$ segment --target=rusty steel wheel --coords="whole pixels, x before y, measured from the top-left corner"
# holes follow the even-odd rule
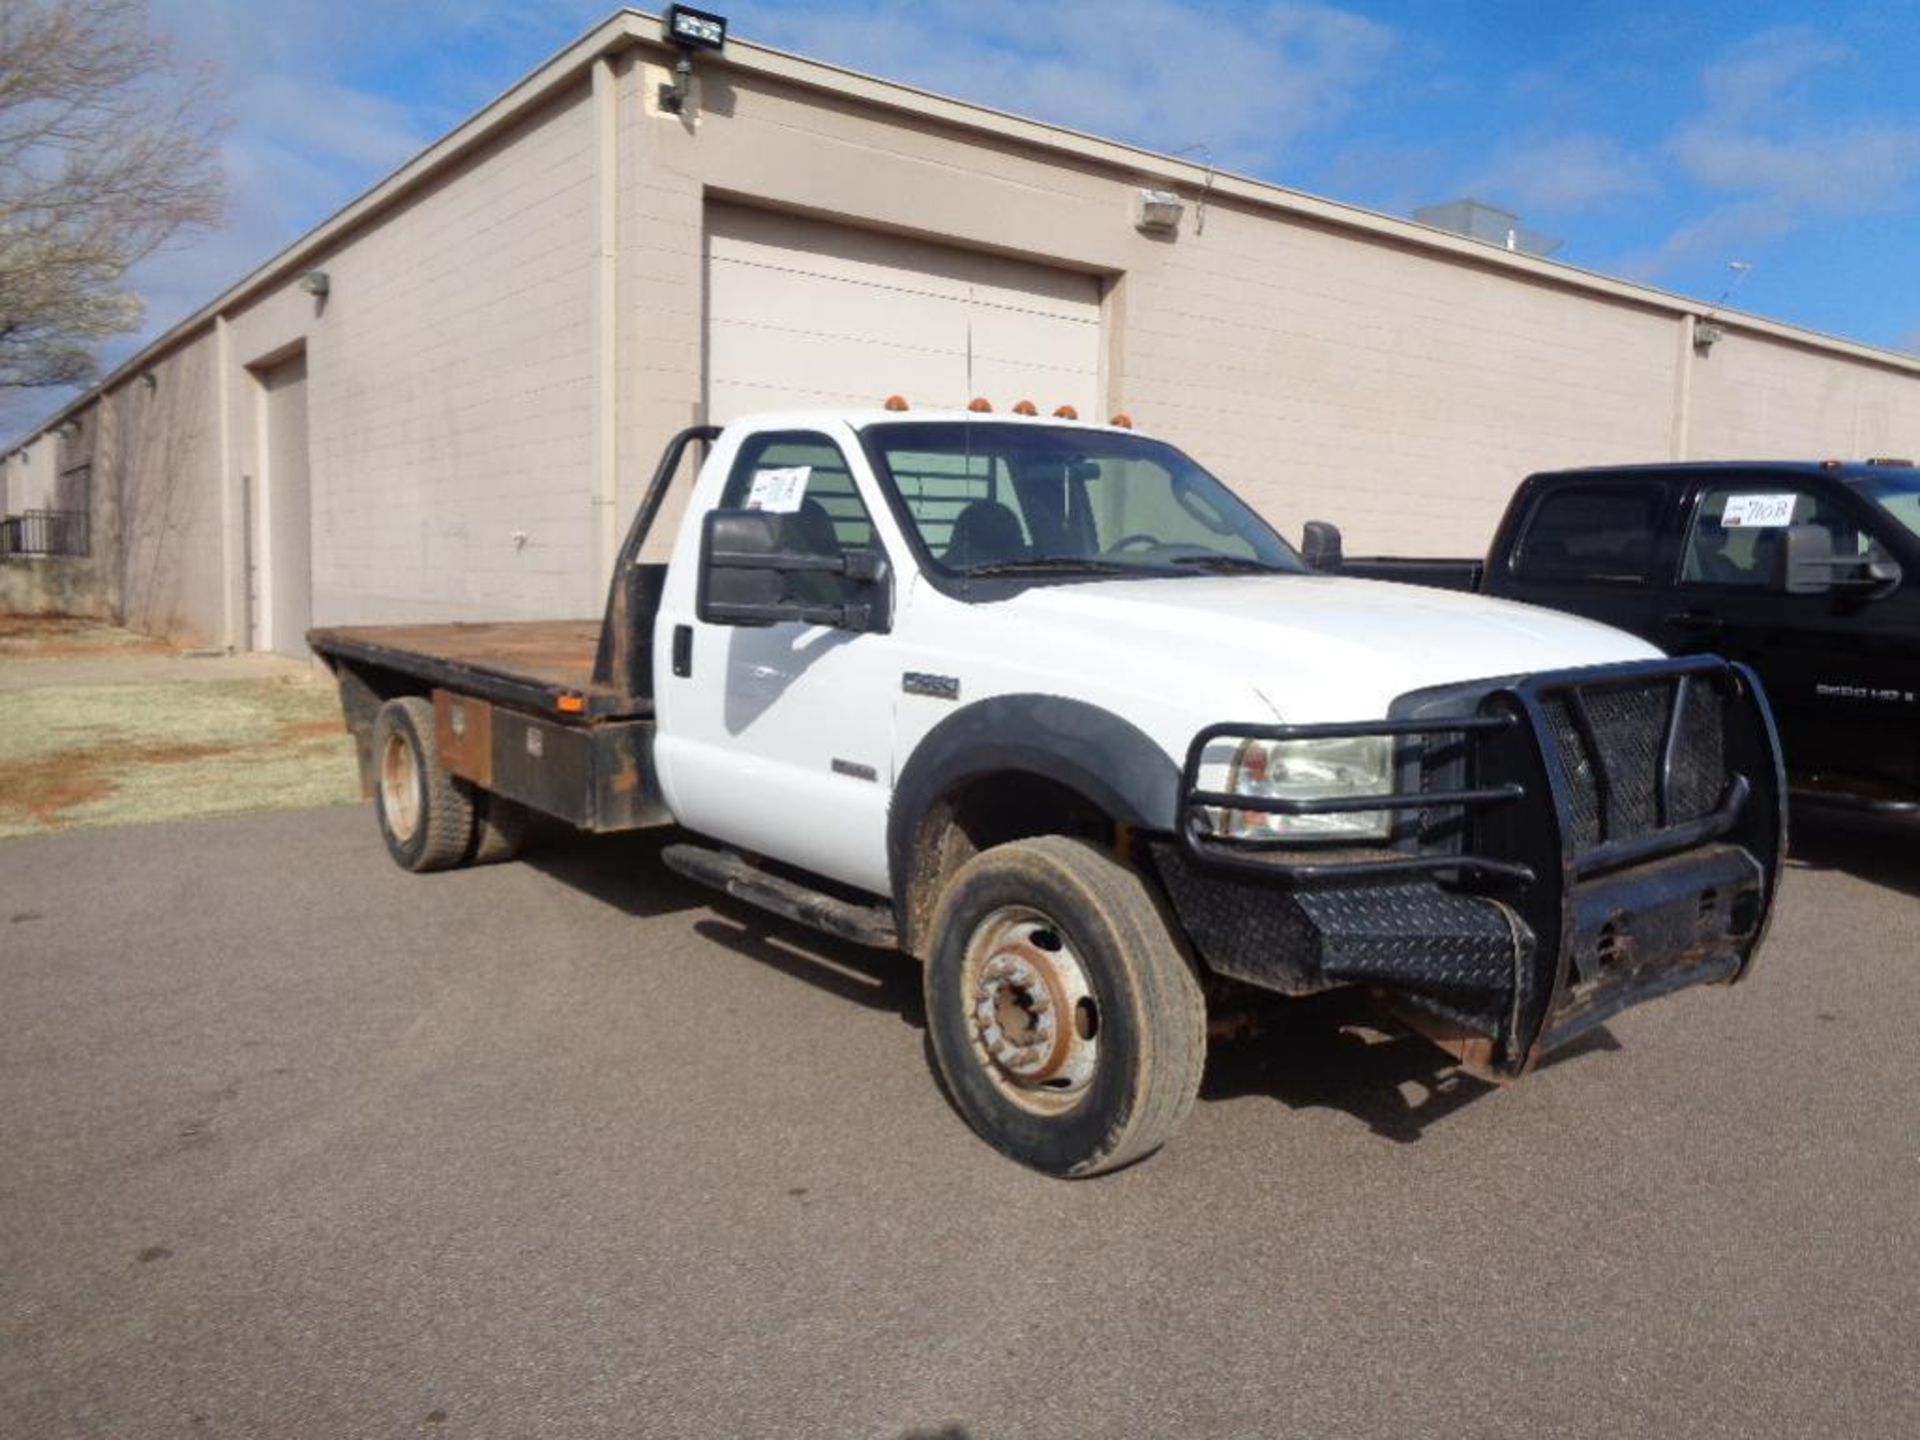
[[[417,833],[424,805],[421,780],[413,749],[403,731],[397,725],[388,732],[380,757],[378,796],[387,830],[403,845],[411,843]]]
[[[376,815],[391,857],[404,869],[421,872],[451,868],[467,861],[476,834],[475,808],[469,788],[439,764],[432,704],[421,697],[402,697],[386,701],[376,716],[373,737],[375,763]]]
[[[1089,978],[1055,921],[1035,909],[1014,906],[995,911],[978,923],[966,945],[962,990],[971,1002],[971,1040],[989,1076],[1011,1102],[1040,1115],[1058,1114],[1077,1103],[1090,1085],[1099,1063],[1099,1010]]]
[[[1143,875],[1095,845],[1062,836],[1043,836],[994,847],[970,859],[950,880],[936,909],[925,977],[928,1036],[940,1074],[957,1109],[981,1137],[1016,1160],[1047,1173],[1080,1177],[1118,1168],[1153,1152],[1175,1132],[1197,1095],[1205,1054],[1205,1009],[1197,971]]]

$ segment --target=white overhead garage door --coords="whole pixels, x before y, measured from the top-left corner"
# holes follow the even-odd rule
[[[879,406],[889,394],[904,394],[915,408],[964,407],[973,396],[985,396],[1001,413],[1026,398],[1048,413],[1061,403],[1074,405],[1083,418],[1098,418],[1101,403],[1099,279],[1092,275],[768,211],[713,203],[707,210],[707,399],[710,424],[771,407]]]

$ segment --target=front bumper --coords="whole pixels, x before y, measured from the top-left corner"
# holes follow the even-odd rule
[[[1154,851],[1172,903],[1197,950],[1218,973],[1293,995],[1354,983],[1375,987],[1481,1071],[1510,1077],[1625,1007],[1692,984],[1737,981],[1746,971],[1766,929],[1785,843],[1784,780],[1772,719],[1754,674],[1711,656],[1536,675],[1404,696],[1386,721],[1326,726],[1214,725],[1195,738],[1183,774],[1179,833]],[[1398,816],[1391,845],[1359,853],[1298,846],[1254,848],[1213,838],[1206,816],[1220,808],[1306,810],[1352,802],[1254,801],[1203,788],[1201,778],[1240,738],[1289,739],[1361,734],[1394,736],[1399,749],[1397,793],[1366,802]]]

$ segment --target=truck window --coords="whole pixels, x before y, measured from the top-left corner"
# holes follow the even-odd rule
[[[1030,543],[1031,535],[1003,459],[993,454],[957,453],[934,450],[897,450],[888,454],[893,479],[923,539],[936,554],[945,554],[952,541],[954,527],[959,515],[977,500],[1008,507],[1019,522],[1023,543]]]
[[[828,436],[807,432],[771,432],[750,437],[734,462],[721,498],[721,508],[759,508],[753,503],[756,481],[762,487],[762,498],[774,495],[770,508],[786,508],[790,501],[802,518],[803,533],[810,531],[824,541],[829,526],[833,544],[842,550],[868,548],[874,543],[871,516],[858,491],[842,452]],[[773,476],[791,486],[777,494],[768,488]]]
[[[769,432],[751,436],[742,446],[722,490],[721,509],[764,508],[790,514],[789,541],[811,553],[832,553],[876,547],[871,517],[839,447],[826,436],[811,432]],[[818,604],[838,604],[850,597],[850,582],[843,576],[824,574],[789,574],[785,579],[786,597]]]
[[[1303,568],[1294,553],[1253,511],[1188,457],[1164,443],[1128,434],[1024,422],[901,421],[871,426],[864,435],[883,488],[891,485],[912,539],[939,573],[963,574],[983,566],[1030,561],[1169,574],[1202,574],[1219,564],[1292,573]]]
[[[1775,583],[1775,558],[1788,525],[1819,525],[1831,534],[1835,556],[1866,555],[1872,543],[1846,513],[1819,497],[1764,477],[1708,488],[1696,508],[1682,567],[1682,581],[1687,584],[1768,587]]]
[[[1652,557],[1662,491],[1656,486],[1621,485],[1589,485],[1553,489],[1536,505],[1513,562],[1513,574],[1526,579],[1576,581],[1639,582],[1646,578]]]

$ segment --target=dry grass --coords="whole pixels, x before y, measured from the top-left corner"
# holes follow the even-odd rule
[[[133,685],[51,686],[0,694],[0,837],[82,826],[111,825],[352,801],[359,796],[352,744],[340,721],[334,688],[321,680],[275,679]]]
[[[0,615],[0,660],[62,659],[129,654],[165,654],[176,648],[161,639],[135,633],[94,620],[53,617]]]

